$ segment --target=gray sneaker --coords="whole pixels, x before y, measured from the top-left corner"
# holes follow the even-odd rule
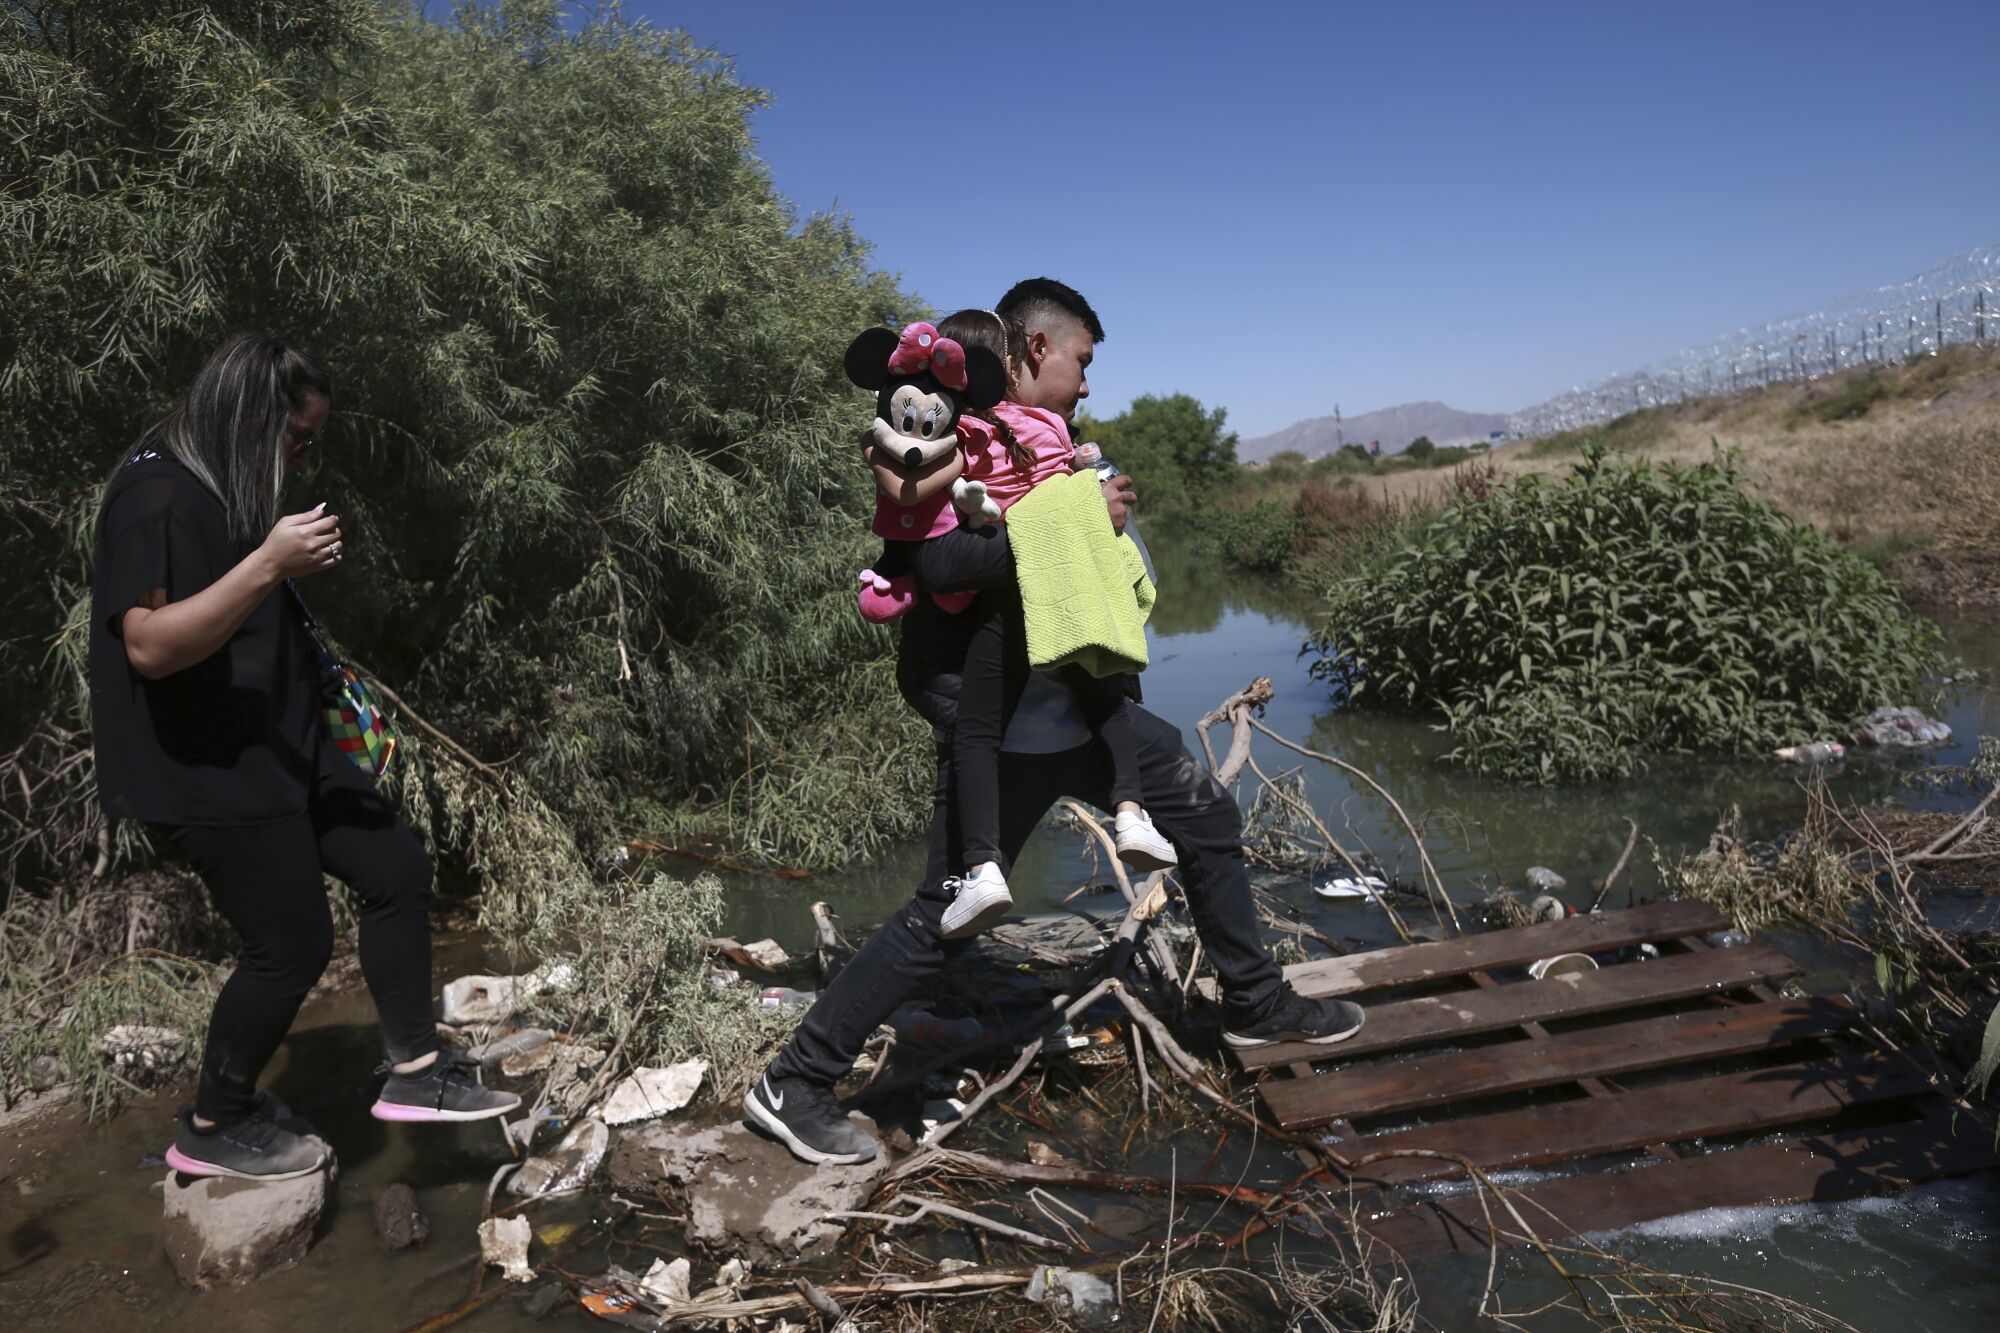
[[[1320,1045],[1336,1044],[1353,1036],[1364,1026],[1365,1014],[1359,1005],[1347,1000],[1310,998],[1287,989],[1265,1017],[1255,1022],[1226,1028],[1222,1038],[1230,1047],[1241,1050],[1292,1042]]]
[[[521,1105],[517,1094],[485,1088],[471,1072],[441,1052],[430,1066],[408,1076],[391,1070],[371,1114],[379,1120],[418,1123],[461,1122],[481,1120],[503,1115]]]
[[[783,1144],[799,1159],[812,1164],[856,1164],[872,1160],[878,1153],[877,1141],[841,1111],[832,1089],[797,1078],[772,1079],[767,1072],[744,1098],[745,1119]]]
[[[274,1120],[261,1101],[257,1110],[242,1119],[218,1124],[212,1131],[200,1132],[194,1128],[193,1109],[184,1105],[177,1114],[181,1125],[175,1143],[164,1153],[167,1165],[189,1176],[215,1176],[278,1182],[303,1177],[325,1168],[328,1153],[322,1141],[293,1131]]]

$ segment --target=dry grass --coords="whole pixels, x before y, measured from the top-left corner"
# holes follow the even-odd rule
[[[1777,385],[1635,413],[1593,430],[1505,446],[1488,455],[1500,476],[1560,472],[1590,437],[1661,460],[1691,462],[1708,456],[1713,442],[1737,451],[1751,490],[1858,552],[1891,566],[1920,552],[1971,563],[1981,579],[2000,569],[2000,423],[2000,348],[1988,343],[1885,367],[1862,367],[1809,383]],[[1363,483],[1371,497],[1389,504],[1435,504],[1443,481],[1435,474],[1403,471]]]

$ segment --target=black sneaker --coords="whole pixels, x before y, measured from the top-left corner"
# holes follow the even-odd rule
[[[796,1078],[773,1078],[767,1073],[753,1087],[743,1103],[748,1122],[780,1141],[799,1159],[814,1164],[857,1164],[872,1160],[878,1153],[877,1141],[842,1112],[830,1088]]]
[[[270,1116],[261,1102],[257,1110],[243,1119],[222,1123],[206,1133],[195,1130],[193,1108],[184,1106],[177,1114],[180,1126],[175,1143],[165,1152],[165,1163],[177,1171],[190,1176],[216,1176],[277,1182],[304,1177],[325,1168],[328,1153],[323,1141],[290,1130]]]
[[[421,1123],[477,1121],[504,1115],[521,1105],[517,1094],[486,1088],[462,1066],[441,1051],[430,1065],[413,1074],[398,1074],[392,1068],[371,1113],[378,1120]]]
[[[1224,1042],[1235,1049],[1250,1049],[1281,1043],[1335,1044],[1352,1037],[1362,1028],[1366,1016],[1359,1005],[1347,1000],[1308,998],[1288,988],[1263,1019],[1238,1027],[1224,1029]]]

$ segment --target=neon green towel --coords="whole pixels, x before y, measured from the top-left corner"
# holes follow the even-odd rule
[[[1135,542],[1113,531],[1095,473],[1084,471],[1040,484],[1007,510],[1006,521],[1025,613],[1028,659],[1034,669],[1047,670],[1074,663],[1098,677],[1144,669],[1149,660],[1144,631],[1156,594]]]

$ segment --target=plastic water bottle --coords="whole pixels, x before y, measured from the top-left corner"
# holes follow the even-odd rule
[[[788,987],[766,987],[760,992],[759,1003],[762,1007],[776,1009],[809,1007],[816,998],[816,992],[808,991],[801,991]]]

